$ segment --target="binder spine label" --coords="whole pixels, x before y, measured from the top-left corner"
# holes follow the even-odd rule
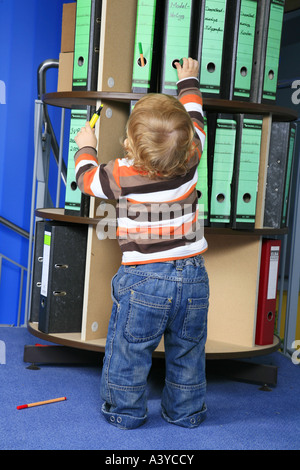
[[[280,51],[282,28],[285,0],[273,0],[270,9],[270,13],[268,35],[265,68],[263,90],[263,99],[274,100],[276,99],[276,94],[278,78],[278,68]]]
[[[206,3],[205,10],[202,53],[200,68],[200,91],[205,92],[214,93],[218,94],[220,91],[220,86],[222,62],[223,50],[223,43],[225,24],[226,6],[227,0],[213,0]]]
[[[167,35],[164,62],[165,71],[163,87],[166,90],[177,90],[177,80],[178,82],[177,72],[173,65],[174,60],[179,60],[183,57],[188,57],[190,41],[190,31],[192,7],[192,0],[182,2],[180,1],[173,1],[169,0],[166,22],[166,30],[165,34]]]
[[[228,119],[218,119],[217,123],[214,154],[213,169],[213,175],[211,195],[211,210],[210,222],[230,224],[231,204],[231,185],[233,172],[235,151],[236,131],[236,121]]]
[[[42,272],[41,287],[41,294],[45,297],[47,297],[48,290],[49,268],[50,258],[51,236],[51,232],[45,231],[44,233],[44,237],[43,258]]]
[[[238,187],[236,213],[236,222],[241,223],[245,222],[251,224],[255,222],[258,176],[260,156],[262,124],[262,120],[246,119],[245,117],[243,127],[241,145],[240,161],[238,179]]]
[[[83,110],[79,110],[73,109],[71,113],[71,118],[69,140],[68,156],[67,173],[66,189],[65,198],[65,208],[70,210],[79,211],[81,203],[81,192],[76,184],[75,175],[75,168],[74,155],[78,149],[78,147],[74,139],[77,134],[82,127],[84,127],[87,120],[87,111]]]
[[[83,87],[87,87],[88,67],[89,50],[90,40],[91,11],[92,0],[77,0],[76,15],[76,24],[74,48],[73,84],[73,90],[78,86]]]
[[[139,0],[137,8],[137,16],[136,29],[134,53],[133,76],[132,85],[133,89],[142,88],[150,89],[150,85],[152,65],[153,45],[155,24],[156,0]],[[141,61],[141,54],[143,54],[144,66]]]
[[[257,9],[257,0],[241,0],[241,6],[239,27],[235,77],[234,96],[241,97],[250,98],[252,71],[252,65],[253,59]]]
[[[277,289],[278,270],[279,262],[279,257],[280,247],[278,246],[272,246],[270,252],[269,277],[268,275],[268,279],[267,298],[268,300],[272,299],[276,299]]]

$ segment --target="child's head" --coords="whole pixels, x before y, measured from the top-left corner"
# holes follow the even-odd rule
[[[143,173],[147,173],[150,178],[158,177],[169,178],[186,174],[187,162],[192,150],[192,145],[194,133],[194,128],[190,117],[183,106],[175,97],[161,94],[148,94],[137,102],[129,118],[127,125],[127,138],[124,145],[128,157],[133,159],[135,168]]]

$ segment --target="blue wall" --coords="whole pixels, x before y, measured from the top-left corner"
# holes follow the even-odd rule
[[[37,69],[45,59],[59,59],[61,38],[62,8],[63,3],[69,3],[73,0],[0,0],[0,176],[0,215],[29,232],[30,225],[31,194],[34,154],[34,102],[37,97]],[[20,271],[3,259],[0,292],[0,324],[16,325],[17,320]],[[0,253],[27,267],[28,240],[0,224]],[[47,92],[56,91],[58,70],[53,68],[47,72]],[[61,111],[57,108],[49,109],[58,141]],[[21,323],[24,322],[24,296]],[[24,293],[25,295],[26,276],[24,282]],[[55,201],[55,189],[53,185],[54,200]],[[53,180],[56,186],[56,174]]]

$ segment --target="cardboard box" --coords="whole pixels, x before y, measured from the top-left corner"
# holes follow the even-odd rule
[[[73,71],[74,52],[66,52],[64,53],[60,53],[59,58],[58,82],[57,90],[58,92],[67,91],[72,91]]]
[[[75,31],[76,19],[76,3],[69,3],[67,4],[63,4],[62,28],[61,39],[61,52],[63,53],[70,52],[74,52]]]

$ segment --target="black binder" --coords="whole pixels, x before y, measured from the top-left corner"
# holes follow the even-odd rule
[[[237,128],[236,119],[234,115],[226,114],[209,114],[207,122],[208,130],[208,174],[209,182],[208,186],[209,200],[209,218],[211,226],[222,227],[231,227],[232,185],[235,160],[237,134]]]
[[[242,115],[237,115],[237,136],[234,169],[234,175],[232,187],[232,228],[239,229],[254,229],[255,223],[257,194],[259,170],[262,128],[262,116],[252,115]]]
[[[47,334],[52,333],[80,332],[81,330],[85,269],[87,236],[87,225],[67,224],[56,222],[50,222],[45,225],[44,235],[43,258],[40,302],[39,315],[39,330]]]
[[[267,41],[263,53],[260,70],[260,73],[263,78],[262,87],[260,91],[259,102],[266,103],[275,102],[276,100],[278,77],[278,73],[282,30],[284,11],[285,0],[271,0],[268,15],[268,22],[265,27],[268,32]]]
[[[285,176],[288,154],[290,130],[290,123],[286,122],[273,122],[271,132],[270,145],[268,162],[266,186],[264,216],[264,227],[280,228],[283,204],[285,181]]]
[[[71,115],[69,137],[68,159],[67,166],[67,176],[65,198],[65,204],[64,211],[66,215],[87,217],[89,215],[90,197],[82,193],[77,186],[75,175],[75,165],[74,156],[78,148],[78,147],[74,139],[79,130],[84,127],[87,120],[90,120],[96,108],[90,106],[85,109],[74,109],[71,111]]]
[[[163,32],[162,55],[162,61],[160,83],[160,92],[171,95],[177,95],[177,86],[176,84],[178,80],[176,66],[175,68],[174,63],[182,58],[190,56],[190,49],[194,39],[192,28],[195,9],[201,0],[191,0],[184,2],[175,2],[171,0],[166,0],[165,9],[165,16]]]
[[[243,0],[232,0],[227,3],[227,8],[225,24],[224,38],[223,42],[222,65],[221,72],[220,95],[221,98],[231,100],[233,97],[233,90],[235,83],[238,44],[240,27],[241,4]]]
[[[33,267],[31,292],[30,313],[29,318],[31,322],[38,322],[39,318],[40,293],[41,289],[42,269],[43,257],[44,235],[45,222],[43,219],[42,221],[37,221],[35,226],[34,241]]]
[[[281,41],[284,7],[285,0],[263,0],[258,2],[256,34],[254,49],[253,72],[250,101],[258,103],[267,102],[275,102],[277,86],[278,76],[279,57]]]
[[[73,91],[96,91],[97,89],[99,56],[101,23],[102,0],[77,0],[75,32],[74,51],[73,80]]]
[[[132,84],[132,91],[135,93],[150,93],[159,91],[162,54],[162,46],[164,26],[165,0],[153,0],[146,2],[142,0],[138,0],[134,52]],[[144,63],[141,62],[143,58]]]
[[[202,0],[197,3],[198,15],[198,26],[196,29],[193,21],[192,35],[194,39],[192,44],[198,45],[196,53],[191,49],[192,55],[199,60],[199,75],[200,89],[204,97],[208,96],[220,98],[221,79],[222,65],[224,52],[224,48],[228,46],[224,41],[226,18],[227,14],[231,14],[229,2],[226,0],[218,0],[214,1],[208,0]]]
[[[295,148],[296,130],[296,123],[290,123],[290,130],[289,141],[287,161],[285,175],[284,179],[285,183],[283,199],[282,215],[281,222],[281,228],[284,228],[288,226],[288,217],[289,203],[291,191],[291,177],[294,159]]]

